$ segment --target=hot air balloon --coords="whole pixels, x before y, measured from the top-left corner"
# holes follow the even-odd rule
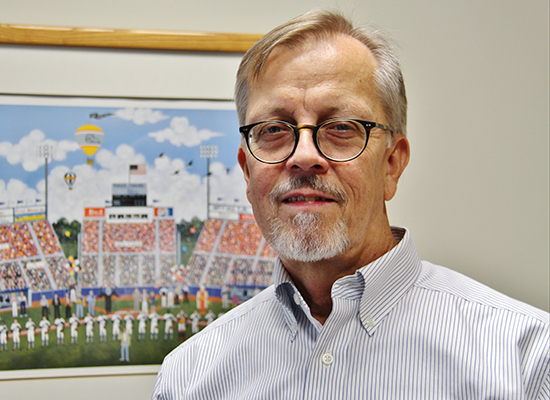
[[[72,188],[76,179],[76,174],[73,172],[67,172],[64,176],[65,183],[66,183],[70,191]]]
[[[101,145],[104,139],[104,134],[102,130],[98,127],[93,125],[84,125],[76,130],[75,135],[75,140],[86,154],[88,156],[87,163],[91,165],[93,161],[92,157]]]

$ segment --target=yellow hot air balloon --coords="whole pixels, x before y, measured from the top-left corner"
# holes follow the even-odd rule
[[[78,144],[86,154],[88,156],[87,163],[89,164],[93,164],[93,156],[103,142],[104,138],[104,134],[102,130],[98,127],[93,125],[84,125],[76,130],[75,135],[75,139]]]
[[[73,172],[67,172],[64,176],[65,183],[66,183],[70,191],[72,188],[76,179],[76,174]]]

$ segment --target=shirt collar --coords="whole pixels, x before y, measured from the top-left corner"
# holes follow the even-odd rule
[[[340,297],[353,298],[360,300],[359,317],[364,328],[371,337],[386,317],[416,281],[421,269],[421,262],[412,241],[410,233],[406,228],[392,227],[392,232],[398,243],[393,249],[376,260],[356,271],[355,275],[345,276],[334,283],[332,290],[332,298]],[[277,299],[284,308],[285,320],[292,338],[296,337],[297,329],[296,313],[298,309],[296,299],[302,299],[289,274],[278,259],[273,271],[273,277]]]

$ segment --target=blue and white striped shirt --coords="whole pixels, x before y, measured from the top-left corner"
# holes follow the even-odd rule
[[[357,399],[550,399],[550,325],[547,313],[507,297],[458,273],[420,260],[407,231],[394,228],[394,234],[402,237],[398,245],[385,255],[351,275],[338,280],[332,288],[333,310],[323,326],[313,318],[306,303],[280,264],[274,273],[275,283],[260,294],[231,311],[185,342],[166,357],[158,376],[153,395],[153,399],[282,399],[286,400]]]

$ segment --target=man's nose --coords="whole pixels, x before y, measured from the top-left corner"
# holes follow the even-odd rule
[[[295,150],[291,157],[286,162],[287,169],[296,170],[301,170],[307,172],[323,172],[328,168],[329,162],[318,150],[314,140],[312,127],[308,125],[298,126],[298,142]]]

